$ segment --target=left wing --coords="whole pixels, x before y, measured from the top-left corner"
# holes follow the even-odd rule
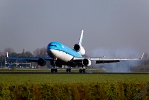
[[[37,62],[40,57],[9,57],[6,59],[15,60],[26,61],[33,62]],[[47,60],[52,60],[52,58],[48,57],[42,57],[42,59]]]
[[[76,59],[77,61],[80,60],[88,59],[92,61],[96,61],[96,64],[103,63],[113,63],[122,61],[135,60],[142,60],[144,55],[144,52],[140,58],[128,59],[122,59],[124,58],[120,59],[122,58],[119,59],[115,58],[117,59],[105,58],[103,57],[105,56],[101,57],[93,57],[89,58],[77,57],[79,58],[75,57],[73,58],[74,62]]]

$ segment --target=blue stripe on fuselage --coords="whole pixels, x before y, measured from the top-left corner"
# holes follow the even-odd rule
[[[78,52],[77,52],[74,50],[64,45],[59,42],[52,42],[48,44],[47,49],[48,51],[49,49],[58,50],[64,52],[75,57],[82,57],[82,55]]]

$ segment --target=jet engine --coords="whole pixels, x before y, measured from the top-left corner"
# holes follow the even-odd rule
[[[82,62],[83,65],[87,66],[91,66],[91,60],[87,59],[84,59]]]
[[[81,55],[85,55],[85,50],[81,45],[77,44],[74,45],[74,50],[75,50],[81,54]]]
[[[37,65],[44,66],[46,63],[45,59],[41,58],[39,58],[37,62],[39,64]]]

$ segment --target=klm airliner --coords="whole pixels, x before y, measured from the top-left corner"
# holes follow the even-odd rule
[[[37,65],[44,66],[46,63],[46,61],[50,61],[52,66],[54,66],[51,68],[51,72],[55,72],[56,73],[57,71],[57,67],[55,66],[60,66],[65,65],[69,66],[66,70],[66,72],[71,72],[71,67],[73,67],[77,66],[82,67],[79,70],[80,73],[85,73],[85,69],[87,66],[91,66],[91,61],[96,61],[96,64],[105,63],[113,63],[118,62],[122,60],[141,60],[143,56],[143,54],[141,58],[131,59],[113,59],[109,58],[109,59],[102,57],[84,57],[85,53],[85,50],[83,46],[82,45],[83,34],[83,30],[82,30],[78,44],[75,44],[72,50],[71,48],[70,48],[66,46],[59,42],[50,42],[47,46],[47,53],[49,57],[41,57],[43,58],[36,57],[29,58],[27,57],[23,58],[9,57],[7,52],[7,55],[8,59],[25,60],[25,61],[36,62],[39,64]]]

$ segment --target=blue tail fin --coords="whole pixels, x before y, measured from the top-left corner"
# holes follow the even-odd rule
[[[82,45],[83,33],[85,31],[82,30],[79,41],[79,45]]]

